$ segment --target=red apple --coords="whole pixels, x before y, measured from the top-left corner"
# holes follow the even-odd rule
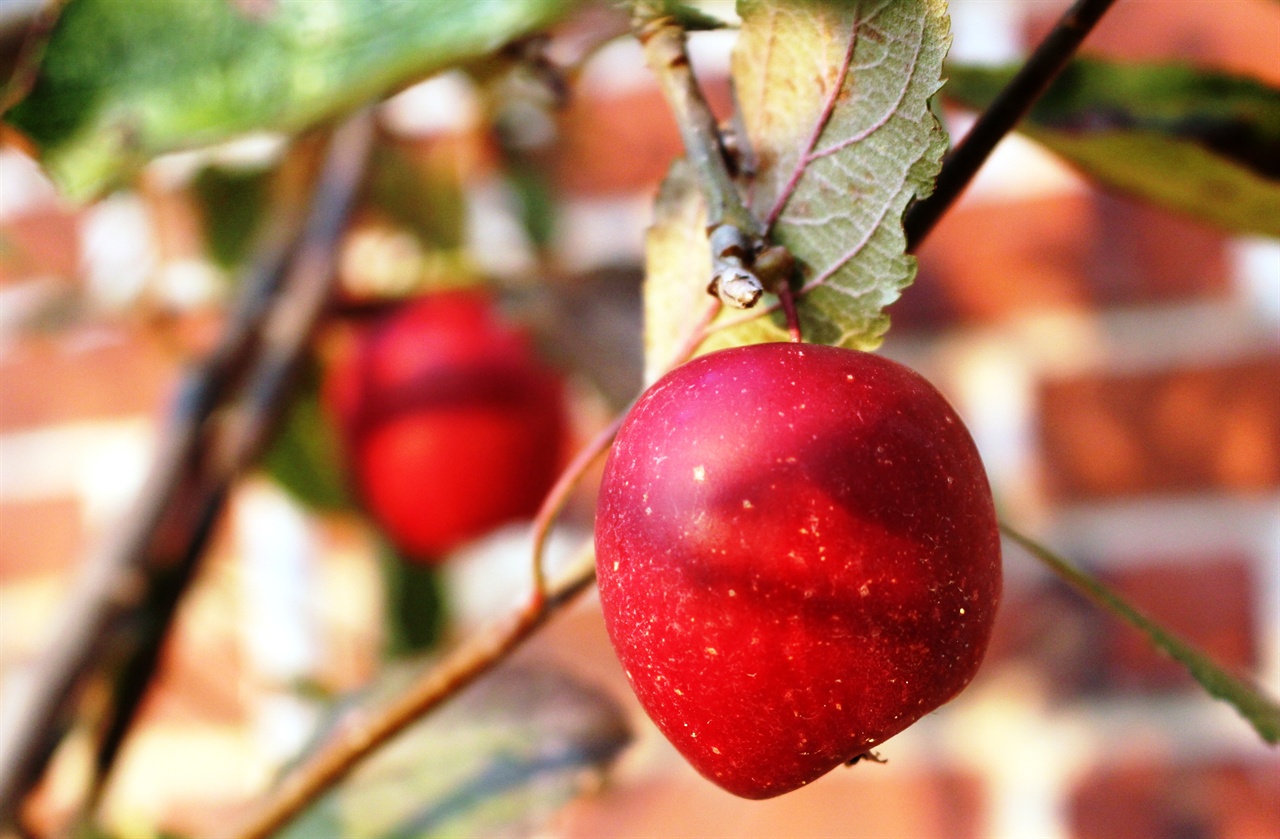
[[[624,422],[605,467],[595,529],[600,595],[608,630],[634,691],[654,722],[702,775],[737,795],[758,800],[793,790],[874,748],[956,695],[973,678],[986,648],[1001,590],[1000,544],[989,486],[976,448],[957,414],[931,385],[908,368],[874,355],[824,346],[775,342],[710,353],[672,371],[646,391]]]
[[[424,298],[358,330],[352,345],[327,372],[324,401],[336,418],[356,489],[367,509],[401,551],[413,558],[434,563],[459,544],[506,522],[532,516],[557,476],[565,424],[561,380],[537,360],[527,336],[501,319],[493,302],[483,293],[471,291],[439,294]]]

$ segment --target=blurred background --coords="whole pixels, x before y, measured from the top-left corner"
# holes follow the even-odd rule
[[[917,368],[952,400],[979,442],[1003,516],[1083,565],[1224,664],[1280,694],[1280,241],[1236,236],[1093,186],[1029,139],[1011,136],[919,252],[919,278],[890,311],[894,323],[882,351]],[[1006,598],[986,666],[967,692],[883,747],[888,764],[839,769],[807,788],[767,803],[737,800],[697,777],[642,716],[613,657],[593,594],[560,616],[516,657],[521,666],[556,669],[600,690],[625,710],[635,741],[588,791],[526,829],[546,836],[1255,837],[1280,835],[1280,761],[1227,706],[1214,701],[1134,631],[1082,600],[1006,544]],[[126,512],[144,480],[178,381],[216,336],[266,173],[284,154],[280,139],[262,136],[203,155],[173,155],[151,164],[138,185],[85,208],[65,204],[12,136],[0,148],[0,740],[86,555]],[[374,174],[339,254],[342,295],[334,321],[386,298],[482,275],[493,279],[568,378],[576,440],[581,443],[641,388],[640,299],[644,234],[657,184],[680,149],[674,126],[634,43],[624,39],[595,51],[561,105],[548,85],[506,95],[456,72],[408,89],[379,108]],[[307,739],[324,698],[365,685],[379,669],[385,636],[379,536],[354,509],[323,509],[287,488],[290,456],[276,453],[287,465],[253,474],[235,490],[105,798],[106,823],[119,835],[209,835],[242,810]],[[1086,43],[1085,54],[1127,59],[1178,59],[1280,85],[1280,6],[1267,0],[1122,0]],[[450,641],[508,611],[527,585],[527,529],[516,525],[459,551],[442,575]],[[1018,59],[1052,25],[1065,3],[965,0],[953,3],[954,61],[995,64]],[[60,753],[32,809],[35,824],[60,825],[79,796],[86,753],[74,740]],[[693,35],[694,61],[715,106],[726,109],[731,32]],[[552,547],[562,556],[590,531],[590,480],[576,498]],[[952,134],[964,132],[972,115],[946,110]],[[396,208],[424,196],[434,209],[413,214]],[[339,329],[331,324],[317,339],[321,358]],[[605,11],[592,32],[617,25]]]

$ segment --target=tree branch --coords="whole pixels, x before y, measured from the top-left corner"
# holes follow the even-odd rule
[[[108,768],[149,681],[162,641],[233,479],[255,458],[283,407],[282,396],[327,300],[332,274],[333,251],[361,177],[372,134],[368,117],[359,117],[335,132],[302,238],[296,249],[278,238],[255,269],[217,348],[184,386],[146,486],[116,536],[90,562],[20,716],[15,742],[0,762],[0,826],[16,823],[21,801],[40,778],[78,704],[78,697],[89,676],[111,667],[127,677],[116,680],[98,763],[103,771]],[[256,358],[243,408],[226,426],[212,421],[217,409],[232,393]]]
[[[1077,0],[1063,15],[1016,75],[986,111],[981,115],[965,138],[947,157],[937,179],[934,192],[927,198],[913,205],[905,214],[904,223],[909,251],[914,251],[964,191],[997,144],[1024,116],[1071,59],[1082,42],[1116,0]]]
[[[688,159],[696,170],[707,200],[707,223],[709,229],[725,224],[732,225],[747,236],[758,238],[763,232],[763,226],[743,202],[729,170],[718,125],[692,71],[687,53],[684,31],[666,11],[661,0],[638,0],[634,5],[634,28],[649,64],[676,119]]]
[[[348,775],[366,756],[498,665],[555,613],[573,601],[595,578],[594,552],[589,546],[581,551],[568,573],[546,587],[545,593],[533,592],[525,606],[507,619],[470,638],[441,662],[426,671],[388,706],[371,717],[361,710],[353,711],[339,724],[332,738],[282,781],[260,810],[233,834],[237,839],[264,839],[278,831],[317,798]]]

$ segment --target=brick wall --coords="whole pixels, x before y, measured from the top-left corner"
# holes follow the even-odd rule
[[[921,250],[919,280],[891,310],[895,325],[883,351],[917,366],[950,396],[975,432],[1004,514],[1084,565],[1226,665],[1280,687],[1280,244],[1239,240],[1187,219],[1100,191],[1027,142],[1013,138]],[[886,745],[890,764],[839,771],[795,795],[764,803],[741,803],[700,781],[638,716],[639,741],[604,794],[575,803],[554,826],[563,835],[1256,836],[1280,833],[1274,788],[1280,765],[1228,708],[1209,699],[1128,627],[1087,605],[1015,548],[1007,549],[1007,595],[988,663],[966,695]],[[305,732],[305,712],[289,705],[287,681],[305,677],[346,689],[371,676],[379,644],[377,586],[368,533],[354,520],[318,521],[291,511],[276,491],[256,482],[236,497],[212,562],[189,603],[110,803],[113,815],[207,833],[247,799]],[[0,700],[22,688],[74,572],[136,489],[183,360],[205,338],[174,342],[172,328],[112,317],[35,333],[5,327],[17,313],[57,325],[60,302],[87,282],[85,217],[57,204],[23,162],[9,155],[0,172],[25,179],[28,205],[0,208],[0,234],[18,245],[0,253],[0,377]],[[678,144],[673,127],[633,48],[602,52],[576,99],[555,119],[558,136],[545,165],[564,204],[556,247],[562,264],[585,272],[617,259],[634,274],[651,196]],[[1123,1],[1089,46],[1098,53],[1136,57],[1179,56],[1280,81],[1272,47],[1280,38],[1280,8],[1265,0]],[[632,702],[590,601],[551,627],[527,655],[578,672]],[[1036,38],[1061,4],[1011,4],[1000,19],[1010,44]],[[718,108],[727,106],[723,35],[704,35],[693,42]],[[489,183],[491,149],[474,148],[468,176],[485,206],[509,210]],[[199,754],[202,784],[175,782],[173,754]],[[52,784],[40,810],[55,822],[75,791]],[[472,234],[485,242],[511,242],[512,218]],[[254,553],[272,554],[283,564],[250,571]],[[522,555],[502,566],[514,581],[524,578]],[[419,131],[405,145],[433,154]],[[461,142],[469,126],[451,125],[449,142]],[[268,651],[252,633],[270,624]],[[276,582],[247,584],[259,570]]]

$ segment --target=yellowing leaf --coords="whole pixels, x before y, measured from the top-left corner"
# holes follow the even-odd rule
[[[644,286],[644,381],[647,388],[672,366],[674,356],[690,335],[705,310],[714,300],[706,291],[711,262],[711,249],[706,233],[706,205],[693,169],[685,160],[679,160],[672,166],[655,202],[654,221],[646,236],[646,278]]]

